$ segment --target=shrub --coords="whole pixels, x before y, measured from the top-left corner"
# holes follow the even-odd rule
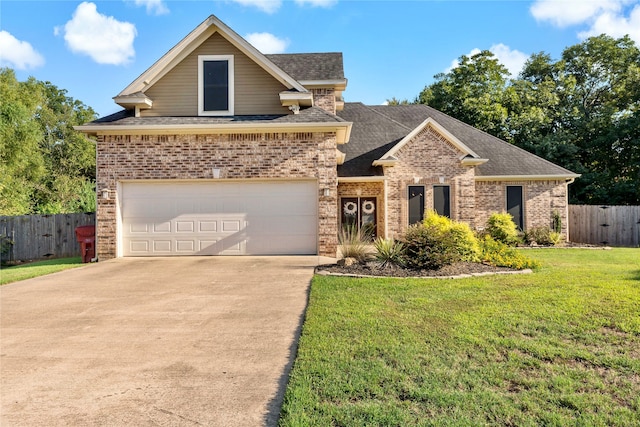
[[[495,240],[510,245],[515,245],[520,241],[519,234],[516,226],[511,215],[507,213],[494,213],[488,218],[486,232]]]
[[[478,259],[479,248],[477,239],[470,227],[467,223],[455,221],[440,215],[433,211],[427,211],[422,225],[435,227],[443,232],[447,231],[451,234],[452,243],[460,254],[460,261],[476,262]]]
[[[379,263],[381,268],[385,268],[391,265],[395,265],[404,266],[404,261],[403,257],[404,255],[405,247],[403,243],[392,239],[385,239],[380,237],[374,241],[374,246],[376,250],[375,257]]]
[[[512,268],[520,270],[527,268],[535,269],[540,267],[539,262],[528,258],[516,249],[502,242],[496,240],[486,234],[480,241],[480,246],[481,252],[480,256],[482,261],[495,266]]]
[[[407,267],[417,269],[428,269],[435,270],[447,265],[452,264],[461,260],[460,254],[455,246],[452,232],[449,230],[443,230],[433,225],[418,224],[409,227],[405,232],[403,242],[405,250],[404,262]]]
[[[4,263],[8,260],[11,249],[14,243],[14,242],[5,235],[4,234],[0,234],[0,263]]]
[[[525,232],[524,239],[527,244],[535,243],[539,245],[552,246],[558,244],[561,240],[561,235],[558,233],[549,229],[549,228],[542,226],[540,227],[535,227],[530,229]]]
[[[338,236],[339,247],[343,258],[348,258],[350,257],[355,259],[362,264],[371,258],[371,252],[369,247],[370,235],[360,230],[354,226],[344,226],[341,230]]]

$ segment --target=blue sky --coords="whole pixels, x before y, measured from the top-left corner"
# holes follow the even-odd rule
[[[565,47],[578,43],[589,36],[604,33],[617,37],[628,34],[640,45],[640,0],[614,0],[456,1],[258,0],[222,0],[170,1],[156,0],[60,1],[0,0],[0,66],[15,68],[19,81],[30,76],[53,83],[73,97],[92,107],[102,116],[121,109],[111,99],[212,13],[265,53],[343,52],[346,77],[349,81],[344,97],[347,102],[360,101],[369,104],[380,104],[393,97],[413,99],[438,73],[451,69],[458,57],[486,49],[492,51],[515,75],[529,54],[544,51],[557,59]]]

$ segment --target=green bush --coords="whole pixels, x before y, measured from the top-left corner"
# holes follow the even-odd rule
[[[535,227],[527,230],[524,235],[524,241],[528,244],[536,243],[537,245],[552,246],[557,245],[561,240],[561,235],[557,232],[551,230],[546,227],[542,226],[540,227]]]
[[[496,240],[486,234],[480,241],[480,248],[481,252],[480,257],[483,262],[496,266],[512,268],[520,270],[528,268],[535,269],[541,266],[538,262],[527,257],[516,249],[502,242]]]
[[[371,239],[370,235],[354,226],[344,226],[341,230],[338,236],[339,247],[343,258],[348,258],[350,257],[356,259],[358,262],[363,263],[371,259],[372,255],[369,245]]]
[[[479,246],[476,236],[468,224],[463,222],[459,222],[438,214],[434,211],[427,211],[422,225],[435,227],[443,232],[447,231],[451,234],[452,243],[460,254],[461,261],[476,262],[478,261]]]
[[[444,266],[452,264],[461,260],[461,256],[454,243],[453,233],[449,230],[444,230],[433,225],[418,224],[409,227],[404,234],[403,242],[405,249],[404,262],[407,267],[415,269],[425,269],[436,270]]]
[[[381,268],[385,268],[388,266],[393,265],[404,266],[404,259],[405,247],[403,243],[392,239],[385,239],[380,237],[374,241],[374,246],[376,250],[375,257]]]
[[[495,240],[510,245],[514,245],[520,242],[519,233],[511,215],[507,213],[494,213],[488,218],[486,232]]]
[[[5,235],[4,234],[0,234],[0,263],[3,263],[8,260],[11,249],[14,243],[14,242]]]

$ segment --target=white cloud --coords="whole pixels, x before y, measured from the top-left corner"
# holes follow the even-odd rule
[[[320,7],[329,8],[337,4],[338,0],[295,0],[295,4],[296,3],[301,6],[305,6],[308,5],[312,7]]]
[[[147,14],[153,14],[158,15],[169,14],[169,9],[165,4],[163,0],[132,0],[136,6],[142,6],[146,7]]]
[[[501,43],[492,45],[488,50],[493,53],[500,63],[508,69],[512,77],[515,77],[522,69],[526,61],[529,57],[528,55],[515,49],[512,50],[509,46]],[[447,73],[459,66],[459,61],[454,58],[449,68],[444,71]],[[465,56],[471,57],[482,52],[479,48],[474,48]]]
[[[619,37],[629,34],[634,41],[640,44],[640,0],[593,0],[587,1],[565,0],[536,0],[529,10],[536,20],[549,23],[561,28],[572,26],[580,26],[588,28],[578,33],[578,37],[582,39],[602,34],[606,34],[613,37]]]
[[[3,30],[0,33],[0,65],[12,67],[17,69],[24,70],[35,68],[41,66],[45,63],[44,57],[33,48],[30,43],[24,41],[20,41],[7,31]]]
[[[582,40],[592,36],[596,36],[604,33],[612,37],[618,38],[628,34],[637,44],[640,44],[640,5],[634,7],[628,17],[623,16],[610,13],[604,13],[597,18],[589,30],[578,33],[578,35]]]
[[[137,35],[136,26],[130,23],[118,21],[113,17],[98,13],[95,3],[83,2],[77,8],[73,15],[72,19],[65,24],[62,30],[69,49],[73,52],[87,55],[100,64],[122,65],[130,62],[136,54],[132,43]],[[62,29],[56,28],[53,32],[59,34]]]
[[[496,56],[500,63],[504,65],[510,72],[511,76],[515,77],[522,69],[529,56],[526,54],[515,49],[511,49],[507,46],[501,43],[491,46],[489,50]]]
[[[264,12],[271,14],[276,12],[282,4],[282,0],[231,0],[242,5],[247,6],[256,7]]]
[[[531,7],[530,11],[536,20],[541,21],[548,21],[561,28],[584,23],[604,12],[619,12],[622,8],[623,4],[627,3],[631,0],[591,0],[587,1],[583,0],[537,0]]]
[[[284,53],[290,41],[278,38],[272,34],[264,32],[266,33],[250,33],[245,36],[246,40],[263,54]]]

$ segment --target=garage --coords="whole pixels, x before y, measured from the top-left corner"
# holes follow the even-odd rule
[[[198,181],[168,182],[147,182],[125,182],[121,184],[120,201],[121,226],[120,243],[122,256],[177,256],[200,255],[274,255],[317,254],[318,195],[317,183],[313,181],[205,182]]]

